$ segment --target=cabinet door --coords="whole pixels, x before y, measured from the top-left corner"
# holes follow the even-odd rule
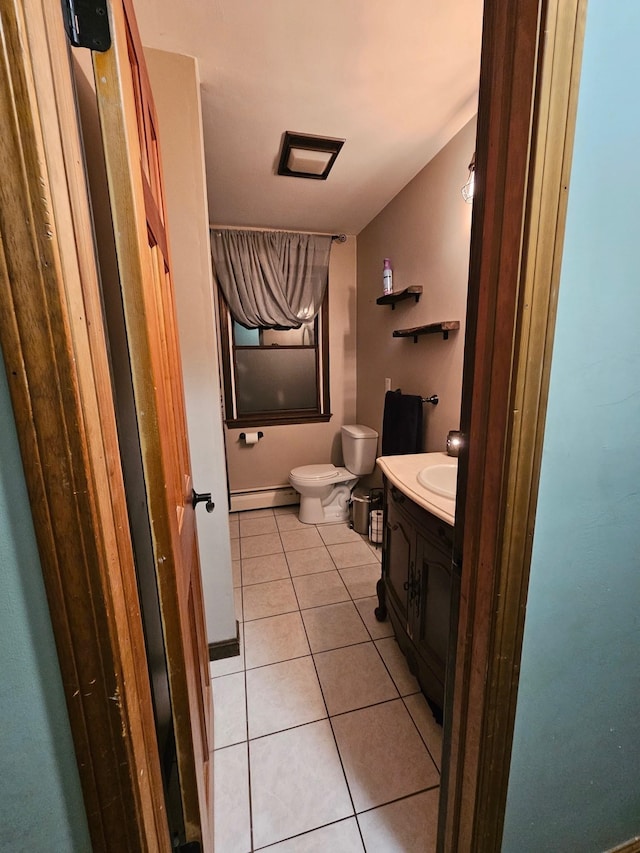
[[[384,564],[387,588],[387,594],[402,623],[403,627],[407,625],[408,589],[413,557],[412,540],[416,539],[413,529],[398,508],[397,503],[398,499],[404,497],[391,488],[388,496],[386,521],[384,555]]]
[[[444,550],[430,538],[418,534],[416,551],[417,561],[416,569],[418,590],[411,603],[409,619],[413,624],[413,638],[423,659],[439,684],[442,695],[431,697],[438,702],[442,702],[449,644],[451,597],[451,553]]]

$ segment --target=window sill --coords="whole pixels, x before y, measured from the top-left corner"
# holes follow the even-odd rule
[[[266,413],[240,417],[233,419],[229,418],[225,420],[226,426],[231,429],[237,429],[251,427],[264,427],[284,425],[316,423],[326,423],[331,419],[332,413],[320,414],[316,413],[310,414],[298,414],[294,412],[288,412],[275,415]]]

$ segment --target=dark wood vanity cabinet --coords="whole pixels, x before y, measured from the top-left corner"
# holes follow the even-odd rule
[[[408,498],[385,478],[384,501],[384,530],[382,568],[382,577],[378,585],[379,606],[375,615],[381,620],[389,615],[399,644],[406,656],[410,667],[437,716],[441,715],[444,703],[444,689],[450,638],[452,590],[452,527],[429,513]]]

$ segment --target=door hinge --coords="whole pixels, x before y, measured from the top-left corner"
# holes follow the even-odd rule
[[[71,44],[76,47],[83,47],[100,52],[106,52],[111,46],[107,0],[62,0],[62,6],[66,31]]]

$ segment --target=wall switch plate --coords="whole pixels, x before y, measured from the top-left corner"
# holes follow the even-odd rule
[[[389,378],[385,378],[385,392],[390,391],[391,389],[391,379]]]

